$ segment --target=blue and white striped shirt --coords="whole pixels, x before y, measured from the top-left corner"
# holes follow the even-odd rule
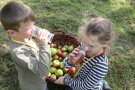
[[[80,71],[77,77],[76,78],[66,77],[64,79],[64,84],[69,86],[74,90],[102,90],[102,88],[101,88],[99,83],[101,79],[102,81],[103,79],[107,73],[108,71],[108,59],[106,55],[105,54],[101,54],[103,55],[97,56],[92,59],[86,64],[85,65]],[[68,59],[67,57],[64,61],[65,67],[71,67],[71,65],[68,65],[67,61]],[[83,61],[81,62],[83,63],[89,59],[88,57],[85,57]]]

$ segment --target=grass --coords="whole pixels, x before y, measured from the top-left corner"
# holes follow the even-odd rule
[[[107,80],[109,84],[113,89],[114,90],[135,90],[135,74],[134,70],[135,66],[135,46],[134,48],[135,42],[135,6],[131,6],[131,0],[13,0],[16,1],[22,2],[29,6],[34,10],[36,17],[36,25],[47,29],[51,31],[56,30],[62,30],[71,34],[76,35],[77,35],[77,31],[80,26],[84,23],[83,20],[95,17],[99,17],[99,16],[107,18],[111,20],[114,24],[117,37],[114,46],[111,50],[109,56],[109,71],[105,79]],[[3,30],[1,25],[0,28],[0,59],[0,90],[19,90],[18,84],[17,73],[15,69],[14,63],[12,61],[10,57],[10,54],[7,46],[9,38],[8,37]],[[11,0],[9,0],[4,0],[0,2],[0,7],[1,7],[7,2]]]

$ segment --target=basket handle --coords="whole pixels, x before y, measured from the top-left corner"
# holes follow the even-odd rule
[[[65,32],[61,30],[55,30],[53,31],[51,32],[56,34],[59,33],[65,34]]]

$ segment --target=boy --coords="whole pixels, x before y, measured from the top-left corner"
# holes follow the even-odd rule
[[[46,86],[46,82],[44,79],[48,74],[49,72],[51,56],[50,51],[50,47],[48,43],[47,42],[47,35],[49,34],[47,30],[43,30],[38,33],[37,39],[38,43],[38,47],[37,48],[37,44],[31,39],[34,32],[34,30],[33,29],[35,20],[34,13],[31,8],[21,3],[15,2],[8,2],[1,10],[0,15],[0,19],[3,26],[7,33],[11,38],[10,46],[11,54],[13,61],[15,62],[16,68],[18,72],[18,76],[20,87],[23,90],[45,90],[47,85]]]

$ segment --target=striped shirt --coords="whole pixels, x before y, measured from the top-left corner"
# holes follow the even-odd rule
[[[97,56],[92,59],[87,63],[85,65],[80,71],[77,77],[75,78],[74,78],[68,77],[70,76],[64,78],[64,84],[69,86],[74,90],[102,90],[102,89],[99,83],[104,78],[108,71],[108,59],[106,55],[105,54],[101,54],[103,55]],[[65,67],[70,67],[72,66],[67,63],[68,58],[67,57],[64,61]],[[88,60],[91,57],[85,57],[81,64]]]

